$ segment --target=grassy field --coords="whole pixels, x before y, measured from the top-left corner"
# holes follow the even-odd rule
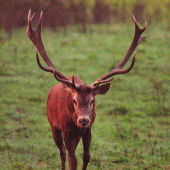
[[[147,39],[138,47],[136,63],[133,70],[129,73],[125,75],[117,75],[112,82],[109,92],[105,95],[97,97],[96,111],[97,117],[92,129],[91,156],[91,160],[88,167],[89,170],[140,169],[148,170],[153,169],[170,169],[170,119],[169,121],[170,112],[170,29],[161,25],[149,25],[144,35],[147,35]],[[1,169],[39,170],[61,169],[59,152],[53,140],[50,127],[46,115],[46,102],[49,89],[58,82],[54,79],[52,74],[44,72],[37,66],[35,55],[35,49],[26,34],[24,29],[14,31],[11,41],[6,41],[6,35],[1,29],[0,60],[0,122],[1,131],[0,136],[0,161]],[[86,35],[78,33],[73,29],[70,29],[65,37],[62,33],[56,33],[46,30],[42,32],[45,47],[48,54],[56,67],[62,72],[68,76],[74,74],[80,77],[85,84],[90,84],[117,65],[124,56],[132,40],[134,33],[134,26],[131,22],[129,25],[119,25],[94,27],[94,32]],[[81,169],[82,163],[82,145],[81,141],[77,148],[76,154],[78,159],[78,169]]]

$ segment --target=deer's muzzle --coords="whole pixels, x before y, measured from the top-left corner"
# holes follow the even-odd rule
[[[89,126],[90,124],[90,118],[86,116],[80,116],[77,120],[77,125],[82,128],[85,128]]]

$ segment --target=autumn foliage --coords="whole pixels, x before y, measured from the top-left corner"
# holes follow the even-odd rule
[[[154,21],[159,22],[166,19],[169,23],[168,10],[170,3],[168,0],[159,1],[161,0],[156,0],[153,2],[144,0],[140,1],[119,0],[121,1],[97,0],[68,0],[70,1],[62,0],[50,0],[46,1],[42,0],[1,0],[0,11],[0,28],[4,28],[8,32],[10,33],[12,28],[21,27],[25,27],[27,23],[27,15],[30,8],[34,13],[39,14],[42,9],[44,13],[43,22],[43,26],[48,27],[54,30],[60,27],[63,27],[65,31],[69,25],[81,25],[82,32],[87,32],[87,24],[100,24],[105,23],[109,24],[111,22],[120,21],[124,22],[128,20],[129,16],[128,13],[133,13],[137,20],[150,22]],[[35,18],[38,17],[38,15],[35,15]]]

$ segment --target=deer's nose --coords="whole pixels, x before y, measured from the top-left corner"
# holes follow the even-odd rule
[[[79,126],[80,125],[82,127],[87,127],[90,123],[90,119],[88,118],[79,118],[77,122]]]

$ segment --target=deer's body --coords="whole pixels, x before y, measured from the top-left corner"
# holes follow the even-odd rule
[[[54,140],[56,144],[60,150],[60,153],[62,161],[62,166],[63,170],[65,167],[66,153],[66,149],[67,148],[69,156],[69,161],[71,165],[70,169],[76,169],[77,165],[77,160],[75,156],[75,150],[79,141],[82,137],[84,148],[84,152],[83,161],[84,159],[83,169],[86,169],[88,163],[90,159],[90,155],[89,150],[91,138],[91,127],[95,119],[95,106],[92,111],[89,115],[90,122],[89,126],[84,128],[82,127],[78,127],[77,122],[78,115],[76,114],[72,100],[72,94],[68,91],[63,83],[61,83],[52,87],[49,92],[47,106],[47,114],[49,122],[51,126],[52,131]],[[85,89],[82,93],[82,97],[86,97],[87,94],[86,87],[78,77],[74,76],[75,78],[75,83],[81,86]],[[85,112],[84,114],[89,114]],[[85,117],[88,115],[84,115]]]
[[[44,48],[41,37],[41,23],[42,13],[41,13],[36,32],[32,30],[31,22],[33,17],[31,14],[31,9],[28,15],[28,22],[27,33],[29,37],[37,49],[37,61],[40,68],[45,71],[53,73],[54,77],[61,83],[52,87],[49,92],[47,106],[47,114],[49,122],[51,126],[53,137],[56,144],[60,151],[60,155],[62,164],[62,170],[65,170],[66,152],[66,148],[68,152],[69,166],[71,170],[77,170],[77,160],[75,155],[75,151],[78,144],[81,138],[82,138],[84,150],[83,159],[83,163],[82,170],[86,170],[88,163],[90,159],[90,153],[89,151],[91,139],[91,128],[94,122],[96,114],[95,111],[95,96],[106,94],[110,87],[110,82],[113,78],[107,80],[111,77],[118,74],[124,74],[130,71],[133,67],[135,60],[136,53],[135,53],[131,64],[129,68],[125,70],[121,70],[124,65],[125,65],[136,48],[145,38],[140,35],[145,31],[146,24],[143,29],[140,29],[133,15],[132,14],[132,18],[135,24],[135,33],[134,38],[131,44],[127,53],[121,62],[112,70],[106,74],[90,85],[84,85],[82,81],[76,76],[72,76],[68,78],[56,69],[49,58]],[[48,68],[41,65],[38,55],[38,51],[48,66]]]

